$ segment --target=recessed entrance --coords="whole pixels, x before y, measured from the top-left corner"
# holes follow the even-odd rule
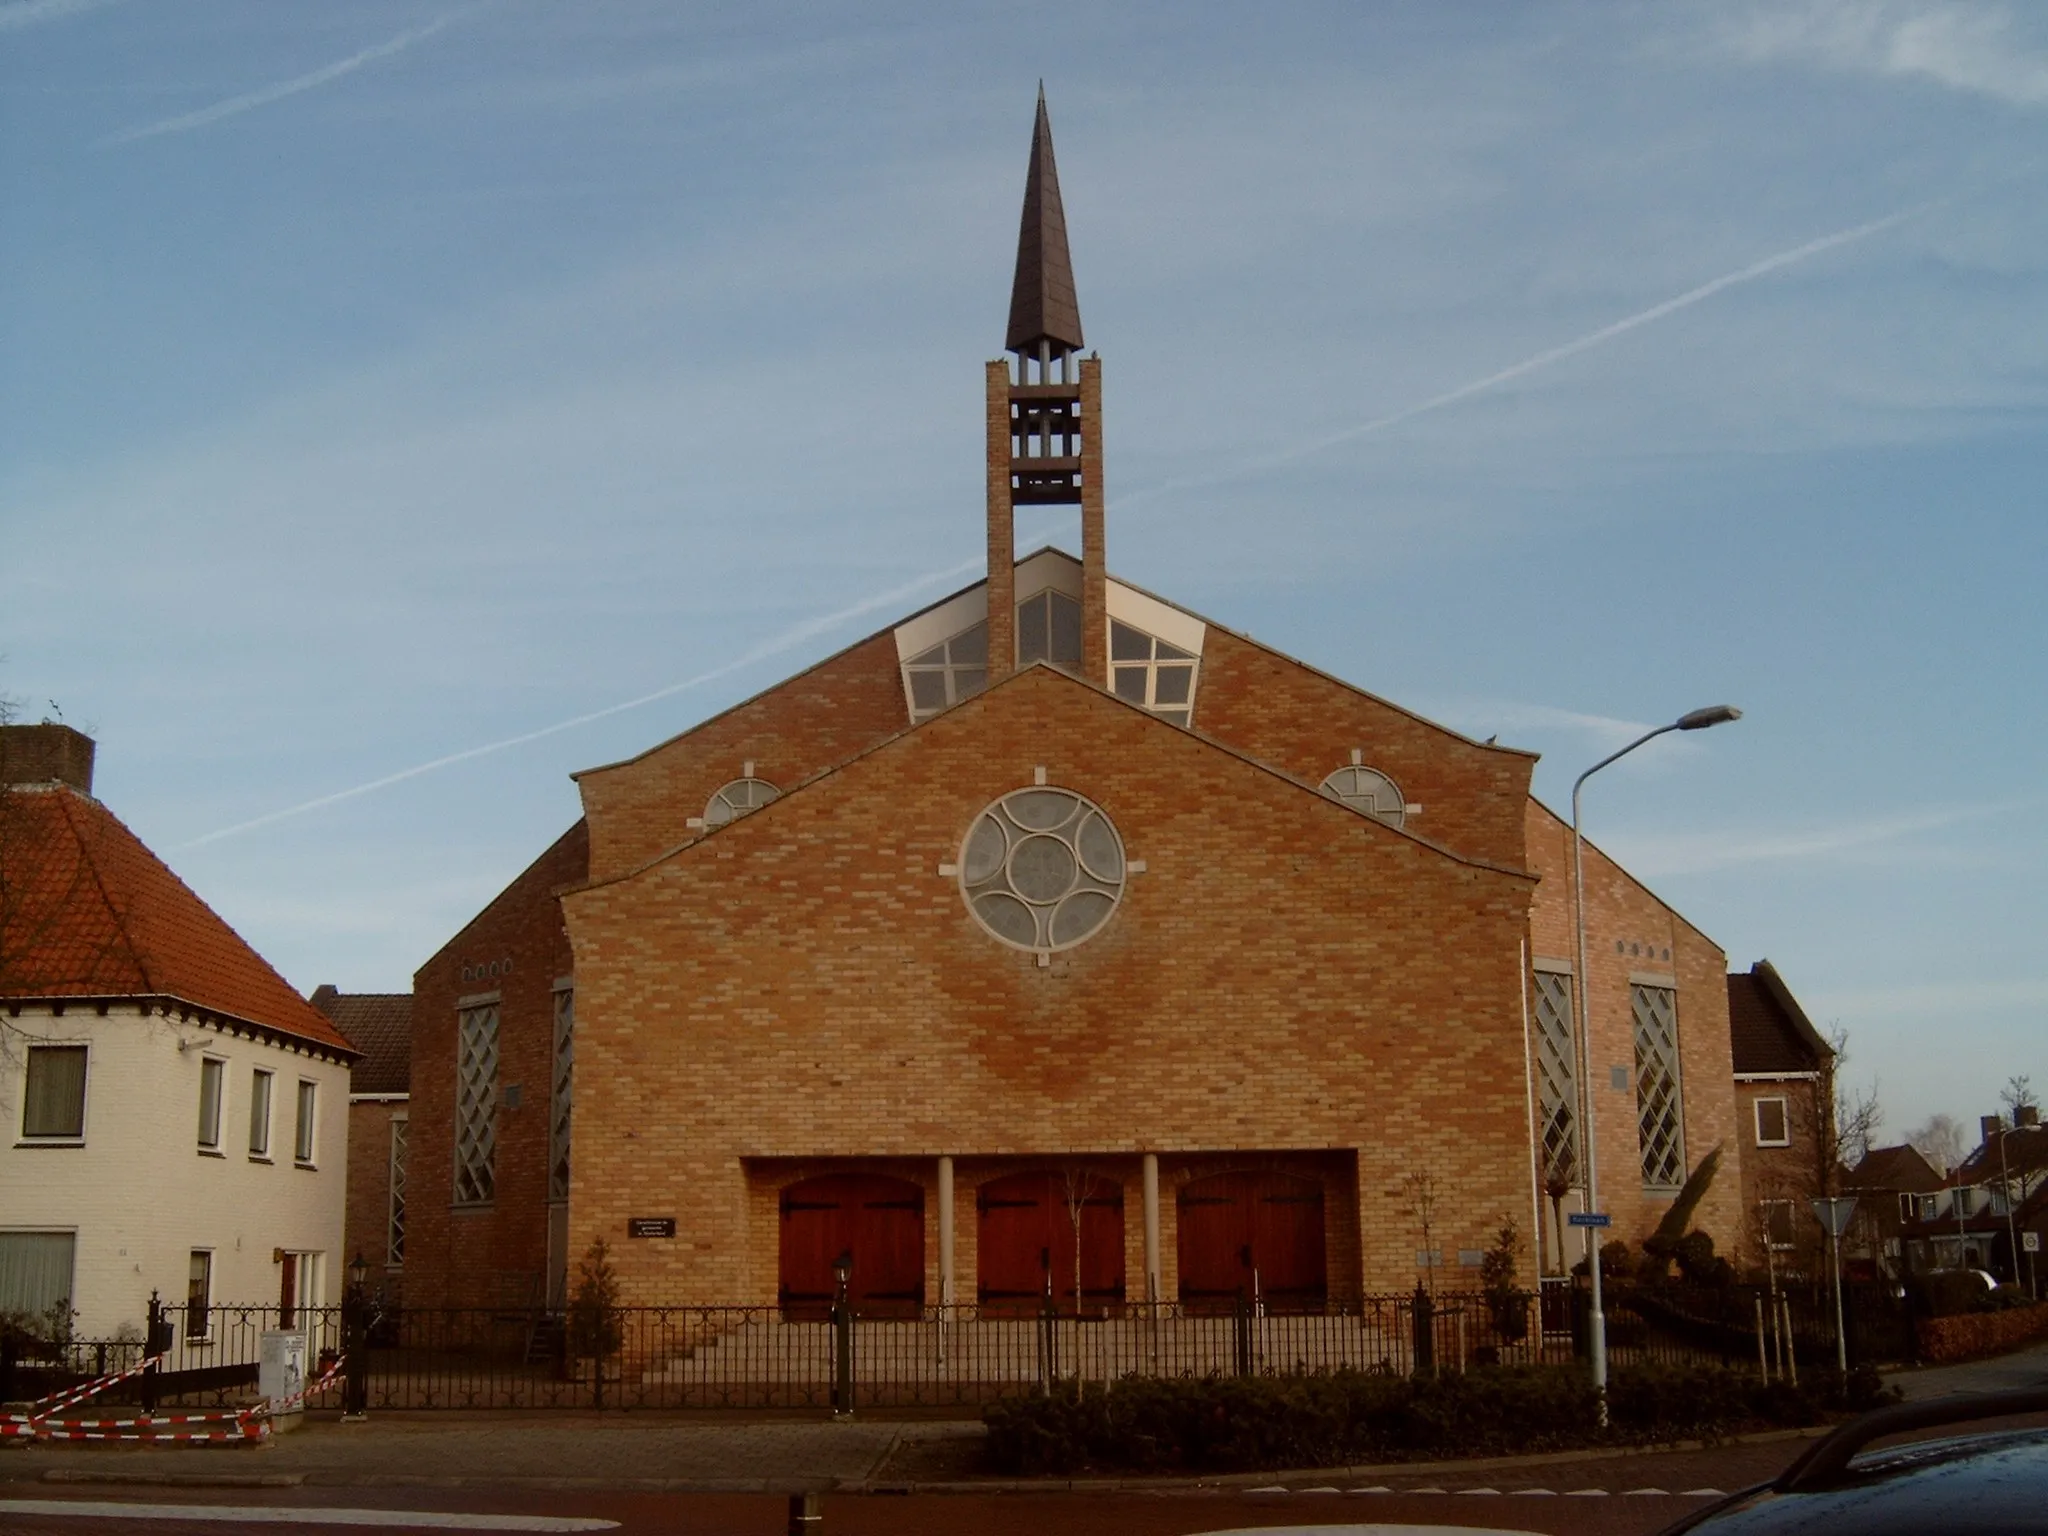
[[[780,1202],[779,1301],[787,1317],[823,1318],[835,1300],[834,1263],[843,1253],[852,1259],[849,1296],[857,1311],[870,1316],[915,1316],[922,1306],[924,1277],[923,1189],[912,1182],[874,1174],[847,1173],[817,1177],[784,1188]]]
[[[1039,1312],[1049,1294],[1059,1312],[1071,1314],[1081,1312],[1098,1311],[1122,1303],[1125,1294],[1123,1189],[1116,1180],[1085,1173],[1034,1172],[1007,1176],[984,1183],[978,1190],[978,1297],[985,1312]]]
[[[1183,1187],[1178,1198],[1178,1257],[1181,1300],[1193,1309],[1224,1310],[1235,1305],[1239,1297],[1278,1312],[1320,1311],[1327,1302],[1324,1196],[1321,1182],[1272,1172],[1232,1172],[1195,1180]]]

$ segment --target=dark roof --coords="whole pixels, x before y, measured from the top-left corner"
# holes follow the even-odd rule
[[[1927,1193],[1945,1187],[1945,1179],[1915,1147],[1903,1145],[1872,1148],[1849,1174],[1845,1187],[1857,1191]]]
[[[11,789],[0,796],[0,841],[6,845],[10,899],[0,907],[0,998],[15,1001],[68,999],[182,1005],[309,1042],[345,1056],[354,1054],[349,1042],[100,802],[68,786]]]
[[[1055,351],[1068,352],[1081,349],[1083,338],[1046,102],[1041,84],[1032,139],[1005,349],[1020,353],[1035,353],[1041,340],[1050,341]]]
[[[1746,973],[1732,973],[1727,977],[1733,1068],[1736,1075],[1815,1072],[1834,1055],[1768,960],[1760,960]]]
[[[1958,1171],[1962,1183],[1976,1183],[1997,1179],[2001,1171],[2001,1151],[2003,1156],[2003,1171],[2009,1178],[2025,1174],[2032,1179],[2048,1171],[2048,1127],[2036,1126],[2016,1128],[1989,1136],[1963,1160]]]
[[[314,990],[309,1001],[336,1025],[363,1053],[351,1072],[351,1094],[397,1095],[409,1093],[412,1004],[411,993],[342,993],[331,984],[323,984]]]

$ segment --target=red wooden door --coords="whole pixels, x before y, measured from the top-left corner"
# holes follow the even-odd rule
[[[1247,1302],[1259,1300],[1271,1311],[1295,1312],[1321,1310],[1327,1299],[1323,1190],[1319,1182],[1268,1172],[1225,1173],[1190,1182],[1179,1194],[1177,1250],[1182,1303],[1199,1310],[1228,1310],[1241,1294]]]
[[[781,1193],[779,1299],[788,1316],[821,1318],[830,1310],[835,1290],[833,1264],[844,1253],[853,1260],[848,1293],[856,1311],[868,1316],[916,1315],[923,1302],[923,1190],[916,1184],[880,1175],[851,1173],[828,1175],[791,1185]]]
[[[1097,1311],[1122,1303],[1125,1288],[1123,1193],[1119,1182],[1091,1175],[1072,1189],[1065,1174],[1037,1172],[1012,1175],[983,1184],[978,1191],[977,1293],[984,1310],[1037,1313],[1042,1308],[1049,1289],[1060,1312],[1076,1312],[1076,1257],[1078,1240],[1081,1311]]]

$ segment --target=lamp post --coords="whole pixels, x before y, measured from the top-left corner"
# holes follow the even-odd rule
[[[1740,709],[1721,704],[1691,711],[1672,723],[1651,730],[1587,769],[1573,784],[1572,801],[1574,908],[1577,978],[1580,1135],[1584,1209],[1590,1214],[1598,1209],[1596,1140],[1594,1132],[1594,1097],[1591,1081],[1590,1017],[1581,820],[1581,793],[1586,782],[1595,774],[1659,736],[1674,731],[1699,730],[1742,718]],[[1591,1282],[1589,1344],[1595,1388],[1600,1398],[1602,1423],[1606,1419],[1607,1359],[1601,1264],[1598,1235],[1602,1228],[1585,1227],[1588,1268]]]
[[[367,1418],[367,1395],[366,1320],[367,1298],[366,1294],[367,1264],[360,1250],[348,1267],[348,1284],[343,1295],[342,1316],[344,1368],[343,1418],[345,1422],[361,1421]]]
[[[853,1256],[848,1248],[834,1262],[832,1268],[835,1296],[832,1312],[832,1324],[834,1340],[834,1377],[833,1406],[835,1419],[850,1419],[853,1412],[852,1351],[852,1307],[850,1297],[850,1284],[853,1268]]]
[[[2012,1195],[2005,1153],[2005,1138],[2016,1127],[2006,1125],[2001,1121],[1998,1136],[2000,1175],[2000,1189],[2006,1208],[2010,1259],[2013,1270],[2013,1282],[2016,1287],[2020,1282],[2020,1255],[2015,1216],[2015,1204]]]

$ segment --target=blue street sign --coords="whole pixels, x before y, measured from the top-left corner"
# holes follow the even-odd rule
[[[1576,1228],[1608,1228],[1611,1224],[1611,1215],[1607,1213],[1572,1212],[1567,1215],[1568,1226]]]

